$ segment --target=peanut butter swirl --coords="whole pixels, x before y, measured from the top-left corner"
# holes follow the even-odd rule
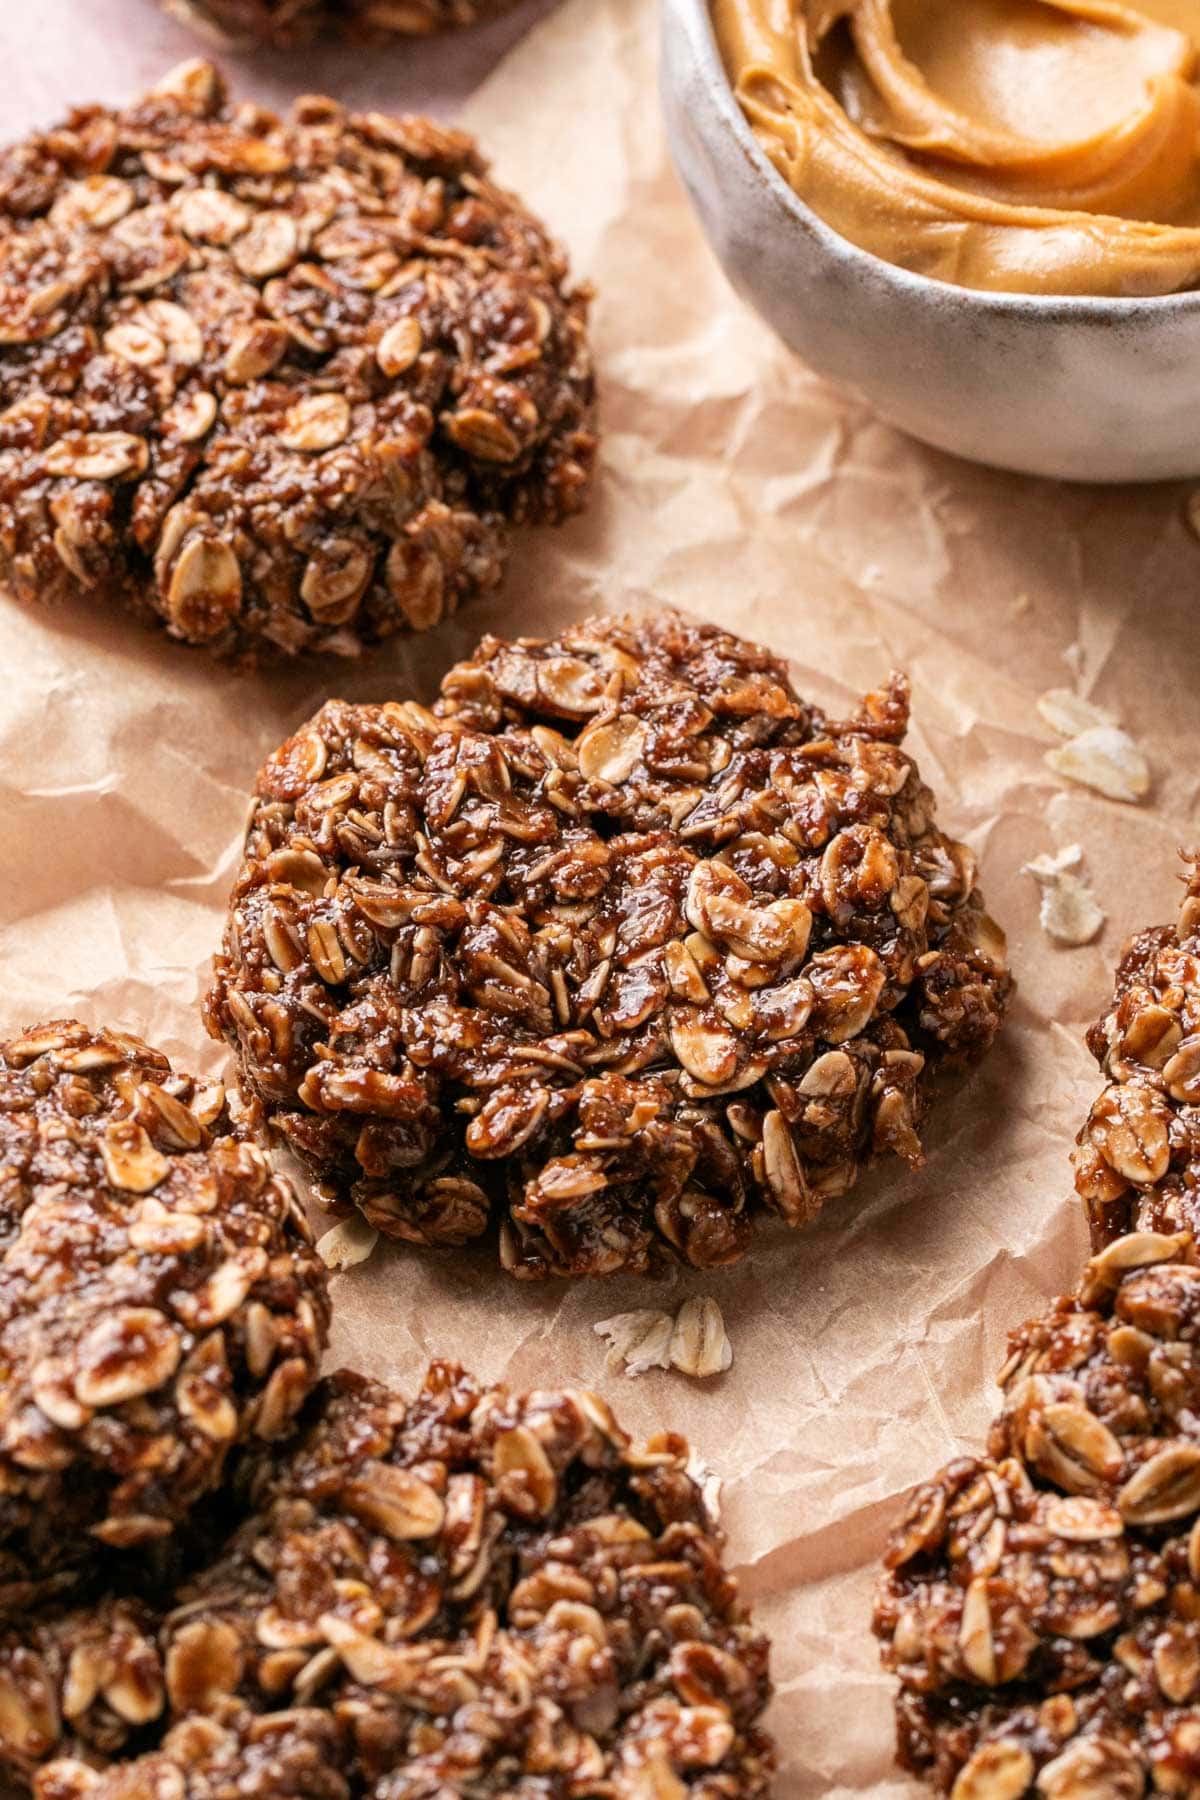
[[[911,271],[973,288],[1059,295],[1146,296],[1189,289],[1200,279],[1200,3],[1196,0],[713,0],[714,22],[727,69],[750,126],[782,175],[825,221],[856,245]]]

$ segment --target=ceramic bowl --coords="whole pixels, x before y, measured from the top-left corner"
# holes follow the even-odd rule
[[[862,397],[888,421],[929,444],[972,460],[1038,475],[1094,482],[1146,481],[1200,474],[1200,291],[1160,298],[1118,299],[1028,297],[964,289],[903,271],[854,246],[821,221],[786,184],[757,145],[731,90],[714,38],[707,0],[661,0],[661,91],[672,154],[712,247],[737,291],[815,371]]]

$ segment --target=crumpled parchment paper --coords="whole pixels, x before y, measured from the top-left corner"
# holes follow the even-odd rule
[[[592,511],[567,529],[520,540],[505,589],[424,639],[396,642],[374,658],[237,676],[84,603],[41,613],[0,601],[0,1031],[66,1012],[135,1029],[193,1066],[221,1066],[196,1017],[255,771],[268,750],[326,697],[430,696],[439,673],[484,631],[547,631],[589,610],[671,600],[788,654],[802,689],[839,708],[896,665],[914,678],[916,751],[948,826],[975,846],[991,911],[1006,926],[1021,991],[1003,1039],[982,1070],[950,1085],[927,1130],[928,1167],[913,1176],[882,1165],[806,1234],[765,1233],[748,1261],[723,1276],[679,1275],[659,1290],[671,1310],[691,1291],[718,1296],[737,1357],[729,1374],[705,1386],[659,1371],[635,1381],[608,1374],[594,1321],[660,1299],[637,1282],[527,1288],[503,1280],[486,1255],[420,1254],[395,1247],[335,1280],[335,1357],[410,1385],[429,1356],[446,1352],[522,1385],[578,1379],[606,1391],[631,1429],[681,1428],[724,1481],[723,1516],[745,1592],[776,1639],[773,1724],[782,1748],[781,1797],[912,1796],[918,1790],[891,1769],[890,1697],[869,1631],[870,1590],[883,1537],[909,1487],[984,1433],[1006,1330],[1075,1278],[1085,1237],[1069,1185],[1068,1148],[1098,1081],[1080,1030],[1100,1010],[1125,933],[1174,913],[1177,847],[1197,836],[1200,548],[1182,522],[1182,491],[1071,489],[973,469],[908,442],[798,366],[724,285],[669,167],[657,114],[652,0],[533,0],[510,19],[468,38],[381,54],[226,59],[239,88],[276,103],[292,88],[327,88],[350,102],[460,114],[493,154],[499,173],[550,220],[598,291],[595,326],[604,397],[605,466]],[[73,99],[131,93],[195,46],[147,0],[45,0],[3,12],[6,137],[53,118]],[[1037,694],[1065,684],[1112,708],[1151,756],[1155,788],[1141,807],[1117,806],[1048,774]],[[1041,933],[1030,858],[1078,841],[1109,924],[1093,946],[1058,950]],[[507,45],[516,45],[463,107],[459,104]]]

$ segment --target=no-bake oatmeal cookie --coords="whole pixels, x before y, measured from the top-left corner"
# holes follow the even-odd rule
[[[1088,1038],[1111,1080],[1081,1135],[1075,1168],[1096,1244],[1079,1289],[1013,1334],[1001,1384],[1005,1400],[983,1457],[960,1458],[919,1490],[889,1547],[874,1619],[885,1666],[900,1678],[896,1708],[900,1762],[955,1800],[1130,1800],[1147,1793],[1200,1795],[1200,1256],[1194,1240],[1196,1163],[1189,1074],[1200,993],[1200,876],[1193,862],[1178,924],[1137,935],[1122,960],[1113,1005]]]
[[[626,1800],[753,1800],[768,1793],[775,1755],[758,1722],[769,1695],[766,1642],[752,1628],[721,1559],[722,1539],[686,1469],[687,1445],[665,1433],[636,1450],[598,1397],[574,1390],[513,1395],[444,1364],[433,1364],[421,1393],[409,1404],[375,1383],[344,1373],[321,1383],[292,1446],[250,1454],[237,1483],[248,1514],[221,1556],[176,1595],[157,1632],[162,1674],[155,1748],[98,1774],[103,1753],[57,1759],[38,1778],[40,1800],[153,1800],[222,1794],[418,1800],[467,1795],[556,1800],[587,1795]]]
[[[235,1046],[243,1091],[340,1203],[353,1201],[379,1230],[423,1244],[460,1244],[498,1226],[502,1264],[519,1277],[642,1269],[665,1252],[702,1267],[730,1263],[744,1252],[757,1213],[804,1224],[878,1152],[920,1161],[917,1130],[934,1069],[988,1049],[1010,992],[1002,936],[982,908],[971,853],[935,827],[932,796],[902,748],[909,698],[902,679],[867,697],[855,718],[832,722],[797,695],[777,658],[724,632],[667,615],[588,621],[553,642],[489,640],[445,678],[436,704],[328,705],[270,758],[262,772],[207,1013],[210,1029]]]
[[[1121,1800],[1148,1792],[1193,1795],[1200,1791],[1200,1436],[1196,1424],[1200,1384],[1200,1260],[1188,1232],[1172,1236],[1143,1232],[1116,1239],[1091,1261],[1081,1290],[1014,1334],[1004,1375],[1005,1408],[992,1429],[987,1458],[960,1458],[919,1491],[891,1543],[875,1621],[885,1665],[901,1679],[897,1718],[900,1761],[958,1800],[1011,1800],[1034,1793],[1056,1800]]]
[[[1137,934],[1126,948],[1118,971],[1112,1005],[1091,1031],[1087,1039],[1109,1082],[1092,1108],[1074,1157],[1076,1188],[1086,1207],[1094,1248],[1133,1228],[1172,1232],[1186,1227],[1200,1234],[1200,863],[1190,858],[1187,892],[1176,924]]]
[[[145,1552],[169,1536],[219,1483],[233,1445],[285,1435],[317,1376],[328,1321],[327,1278],[293,1193],[260,1150],[232,1135],[222,1089],[173,1072],[167,1059],[132,1037],[58,1020],[0,1045],[0,1610],[21,1611],[38,1592],[112,1552]]]
[[[516,198],[496,186],[473,139],[423,119],[349,113],[327,98],[301,98],[287,120],[229,97],[215,68],[197,61],[124,110],[91,106],[0,154],[0,580],[26,600],[78,594],[100,608],[122,603],[187,643],[248,660],[263,652],[354,651],[401,629],[423,629],[499,579],[512,525],[562,519],[582,506],[596,448],[584,291],[570,287],[564,255]]]
[[[407,37],[428,35],[480,23],[509,10],[516,0],[165,0],[166,9],[218,44],[237,46],[265,44],[283,49],[308,44],[321,37],[343,38],[355,43],[383,46]]]

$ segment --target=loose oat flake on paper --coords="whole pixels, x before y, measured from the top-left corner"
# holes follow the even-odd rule
[[[652,1368],[667,1369],[670,1365],[670,1349],[674,1323],[670,1313],[649,1309],[639,1309],[610,1317],[595,1324],[593,1328],[596,1334],[606,1339],[610,1347],[608,1361],[611,1370],[622,1369],[630,1376],[639,1375]]]
[[[1094,726],[1046,754],[1046,762],[1054,771],[1115,800],[1134,804],[1145,797],[1150,788],[1150,771],[1145,756],[1127,732],[1115,726]]]
[[[1039,715],[1067,742],[1047,752],[1045,761],[1055,772],[1118,801],[1134,803],[1145,797],[1150,787],[1150,769],[1142,750],[1111,714],[1068,688],[1057,688],[1044,692],[1036,702]]]
[[[1115,717],[1089,700],[1066,688],[1058,688],[1047,691],[1038,697],[1037,708],[1040,715],[1051,728],[1064,738],[1075,738],[1090,729],[1116,725]]]
[[[1033,876],[1041,888],[1040,923],[1047,935],[1057,942],[1072,946],[1080,946],[1092,942],[1103,927],[1106,917],[1089,885],[1075,872],[1082,864],[1083,852],[1079,845],[1071,845],[1056,854],[1045,854],[1024,865],[1022,872]]]
[[[726,1333],[721,1308],[713,1298],[696,1296],[684,1302],[676,1315],[670,1348],[671,1363],[682,1372],[700,1379],[706,1379],[727,1371],[732,1365],[734,1351]]]
[[[635,1377],[652,1368],[674,1369],[702,1380],[727,1371],[732,1366],[733,1352],[719,1304],[712,1297],[694,1296],[683,1303],[674,1316],[663,1310],[641,1309],[617,1315],[597,1323],[593,1329],[610,1344],[609,1367]]]
[[[316,1249],[328,1269],[341,1272],[364,1262],[372,1255],[380,1234],[359,1214],[338,1221],[317,1240]]]

